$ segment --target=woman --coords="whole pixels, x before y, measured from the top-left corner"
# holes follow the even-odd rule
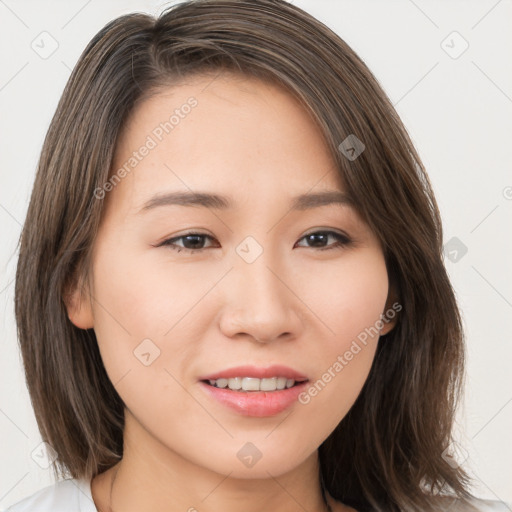
[[[451,457],[453,415],[462,384],[464,347],[459,312],[442,259],[442,231],[438,208],[422,164],[396,112],[368,68],[338,36],[302,10],[283,1],[196,1],[175,5],[156,19],[144,14],[124,15],[105,26],[90,42],[71,75],[47,135],[22,236],[16,282],[16,314],[28,385],[42,437],[55,452],[54,474],[71,476],[8,509],[118,512],[172,510],[320,511],[501,510],[498,505],[473,499],[466,474]]]

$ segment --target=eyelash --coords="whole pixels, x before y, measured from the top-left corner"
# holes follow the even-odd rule
[[[333,231],[321,230],[306,234],[298,241],[300,241],[310,236],[319,234],[326,235],[333,235],[337,240],[337,242],[326,247],[316,248],[317,251],[324,251],[339,248],[343,248],[353,243],[346,235]],[[189,236],[198,236],[213,239],[213,237],[202,233],[191,232],[183,234],[183,235],[165,240],[156,247],[166,246],[176,251],[180,252],[184,251],[188,253],[196,253],[204,251],[209,248],[191,249],[177,246],[173,243]]]

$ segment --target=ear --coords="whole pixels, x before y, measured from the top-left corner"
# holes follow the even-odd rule
[[[89,329],[94,327],[94,321],[88,285],[82,282],[82,279],[73,279],[72,283],[67,287],[63,297],[67,311],[69,320],[77,327],[81,329]]]
[[[381,317],[384,325],[380,333],[381,336],[387,334],[396,326],[399,313],[402,309],[402,306],[398,299],[398,295],[395,290],[394,287],[390,287],[385,307]]]

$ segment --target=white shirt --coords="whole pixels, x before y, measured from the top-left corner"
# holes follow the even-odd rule
[[[52,485],[46,487],[25,498],[8,508],[5,512],[97,512],[92,496],[90,480],[67,479],[59,481]]]
[[[8,508],[5,512],[97,512],[92,496],[90,480],[65,479],[44,488],[25,498]],[[499,501],[479,500],[473,502],[479,512],[510,512],[512,508],[511,506]]]

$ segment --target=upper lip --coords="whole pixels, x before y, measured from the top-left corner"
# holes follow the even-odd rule
[[[243,366],[238,366],[223,370],[202,377],[198,380],[215,380],[223,378],[248,377],[259,378],[284,377],[298,381],[308,380],[306,376],[294,369],[283,365],[273,365],[266,367],[259,367],[248,365]]]

